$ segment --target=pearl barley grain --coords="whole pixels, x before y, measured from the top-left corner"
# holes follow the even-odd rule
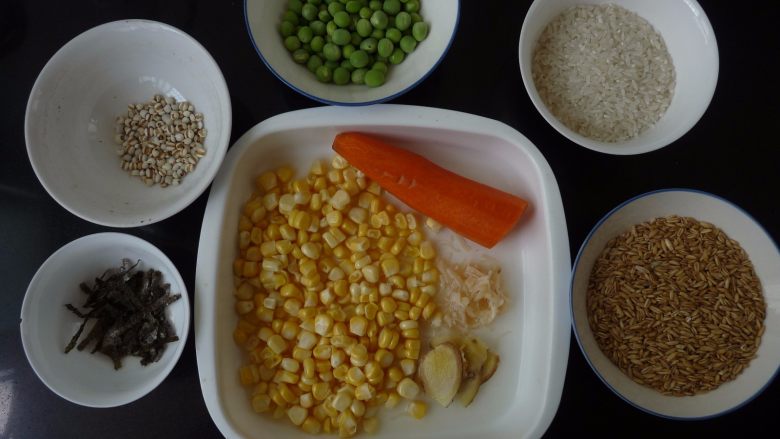
[[[193,171],[198,162],[206,153],[204,144],[207,133],[203,120],[203,114],[196,112],[192,104],[185,101],[177,102],[175,98],[155,95],[151,101],[141,104],[129,104],[127,113],[116,118],[116,133],[114,139],[120,146],[117,150],[120,160],[120,167],[132,176],[137,176],[148,186],[158,184],[162,187],[179,185],[184,176]]]

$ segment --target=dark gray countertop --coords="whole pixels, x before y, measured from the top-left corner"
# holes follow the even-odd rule
[[[41,263],[55,250],[80,236],[108,230],[71,215],[51,199],[35,177],[26,154],[23,130],[25,105],[34,80],[49,58],[67,41],[93,26],[122,18],[143,18],[163,21],[184,30],[204,45],[220,65],[230,89],[233,108],[232,142],[252,126],[275,114],[320,105],[294,92],[276,79],[260,61],[245,31],[242,1],[181,1],[82,0],[77,2],[4,0],[0,4],[0,149],[0,280],[4,283],[0,296],[0,438],[207,437],[220,435],[208,414],[201,395],[192,333],[178,365],[166,380],[147,396],[122,408],[87,409],[59,398],[39,381],[24,357],[19,335],[19,313],[27,284]],[[723,196],[752,214],[776,241],[780,239],[780,212],[777,191],[780,186],[780,148],[777,139],[780,43],[780,5],[776,2],[728,2],[709,0],[701,2],[714,27],[720,50],[720,76],[713,102],[702,119],[687,135],[660,151],[637,156],[609,156],[581,148],[555,132],[536,111],[522,86],[517,57],[517,38],[530,1],[464,1],[458,35],[445,60],[425,82],[393,103],[432,106],[462,111],[496,119],[519,130],[538,146],[555,172],[564,202],[572,256],[599,218],[622,201],[649,190],[671,187],[696,188]],[[712,437],[760,434],[780,429],[780,384],[776,380],[761,395],[738,411],[707,421],[681,422],[661,419],[631,408],[604,386],[590,369],[572,337],[567,375],[559,409],[547,433],[551,437],[586,436],[683,436]],[[154,225],[121,231],[149,240],[167,254],[178,267],[192,295],[199,231],[207,197],[206,193],[181,213]]]

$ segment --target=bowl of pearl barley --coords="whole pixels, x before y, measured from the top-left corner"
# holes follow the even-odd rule
[[[29,160],[43,187],[65,209],[89,222],[112,227],[132,227],[148,225],[170,217],[185,208],[204,192],[216,174],[227,150],[231,126],[231,104],[226,82],[217,64],[202,45],[182,31],[163,23],[144,20],[123,20],[104,24],[88,30],[69,41],[49,60],[39,75],[30,94],[25,117],[25,136]]]

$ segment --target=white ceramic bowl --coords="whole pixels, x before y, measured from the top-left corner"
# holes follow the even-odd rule
[[[184,32],[162,23],[142,20],[124,20],[100,25],[81,34],[62,47],[48,62],[35,82],[28,103],[25,118],[25,135],[28,154],[35,172],[44,187],[59,204],[81,218],[102,225],[117,227],[131,227],[145,225],[165,219],[185,208],[207,188],[219,168],[228,146],[231,124],[231,105],[226,83],[215,61],[200,44]],[[156,186],[148,187],[139,179],[122,170],[114,138],[116,117],[127,113],[127,104],[148,102],[156,93],[191,102],[204,116],[205,127],[208,131],[204,146],[207,151],[192,173],[183,178],[180,185],[163,188]]]
[[[261,172],[286,164],[293,165],[302,175],[315,159],[328,159],[334,156],[331,146],[335,134],[345,131],[360,131],[380,135],[397,146],[413,149],[452,171],[521,196],[532,206],[518,227],[488,253],[503,266],[502,277],[510,298],[507,310],[488,327],[474,332],[501,356],[501,365],[468,409],[454,403],[446,409],[428,400],[428,415],[421,421],[413,421],[399,411],[381,410],[381,427],[375,438],[396,438],[401,437],[458,439],[512,437],[540,437],[553,419],[560,399],[568,354],[570,331],[566,290],[570,265],[566,227],[558,186],[547,162],[531,142],[512,128],[492,120],[457,112],[412,106],[380,105],[362,108],[324,107],[283,114],[264,121],[247,132],[232,147],[210,193],[200,237],[195,290],[195,335],[200,381],[206,405],[216,425],[226,437],[263,438],[297,438],[302,433],[288,422],[275,422],[270,416],[253,413],[246,390],[240,386],[237,372],[244,359],[231,339],[237,320],[234,308],[232,262],[236,257],[237,227],[241,206],[252,193],[254,178]],[[443,233],[428,235],[437,242],[440,253],[453,244]]]
[[[25,353],[34,371],[46,386],[58,395],[74,403],[91,407],[114,407],[134,401],[149,393],[163,381],[174,367],[184,349],[189,330],[190,308],[186,287],[175,266],[159,249],[142,239],[122,233],[100,233],[82,237],[67,244],[51,255],[42,265],[31,280],[22,304],[20,330]],[[136,269],[145,270],[152,268],[161,271],[163,282],[171,284],[171,294],[181,294],[181,298],[167,307],[167,314],[180,340],[169,344],[159,361],[142,366],[138,357],[125,357],[119,370],[115,370],[111,358],[99,353],[91,354],[88,349],[64,353],[65,347],[83,320],[64,307],[69,302],[83,311],[85,296],[78,285],[83,282],[91,284],[108,269],[120,266],[123,258],[142,261]],[[80,339],[86,336],[90,326],[86,327]]]
[[[351,84],[341,86],[321,83],[304,65],[296,64],[284,45],[278,29],[287,4],[287,0],[245,0],[245,19],[250,38],[261,59],[276,77],[296,91],[310,98],[326,104],[343,105],[368,105],[387,101],[395,98],[407,92],[422,82],[442,61],[454,39],[459,18],[460,0],[422,0],[421,5],[421,14],[430,27],[429,36],[399,65],[391,65],[384,85],[375,88]]]
[[[752,217],[735,205],[717,196],[703,192],[681,189],[651,191],[620,204],[597,223],[581,247],[574,265],[571,287],[572,322],[576,338],[585,357],[600,379],[623,400],[648,413],[663,417],[677,419],[705,419],[725,414],[746,404],[763,391],[777,374],[780,363],[780,270],[780,253],[769,235]],[[756,357],[737,378],[707,393],[686,397],[667,396],[634,382],[614,365],[600,350],[594,338],[587,319],[586,298],[588,279],[595,261],[608,241],[635,225],[655,218],[672,214],[691,217],[714,224],[739,243],[749,256],[763,287],[764,298],[767,305],[765,323],[766,328]]]
[[[558,131],[573,142],[590,149],[608,154],[623,155],[639,154],[659,149],[675,141],[691,129],[705,112],[715,91],[719,67],[719,58],[717,44],[711,24],[700,5],[694,0],[536,0],[531,6],[524,20],[519,42],[519,62],[524,85],[533,103],[544,118]],[[579,4],[600,4],[605,3],[616,4],[636,13],[649,22],[662,36],[672,58],[676,72],[676,85],[672,101],[666,112],[656,124],[635,138],[626,141],[613,143],[599,141],[588,138],[568,128],[556,118],[544,104],[534,84],[532,73],[532,59],[537,39],[549,22],[566,9]]]

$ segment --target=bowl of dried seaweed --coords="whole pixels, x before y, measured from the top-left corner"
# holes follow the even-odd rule
[[[20,332],[25,353],[34,371],[46,386],[61,397],[78,404],[93,407],[112,407],[126,404],[146,395],[165,379],[181,356],[189,330],[190,306],[185,284],[173,263],[155,246],[137,237],[119,233],[100,233],[83,237],[63,246],[48,258],[34,275],[24,298],[21,313]]]

